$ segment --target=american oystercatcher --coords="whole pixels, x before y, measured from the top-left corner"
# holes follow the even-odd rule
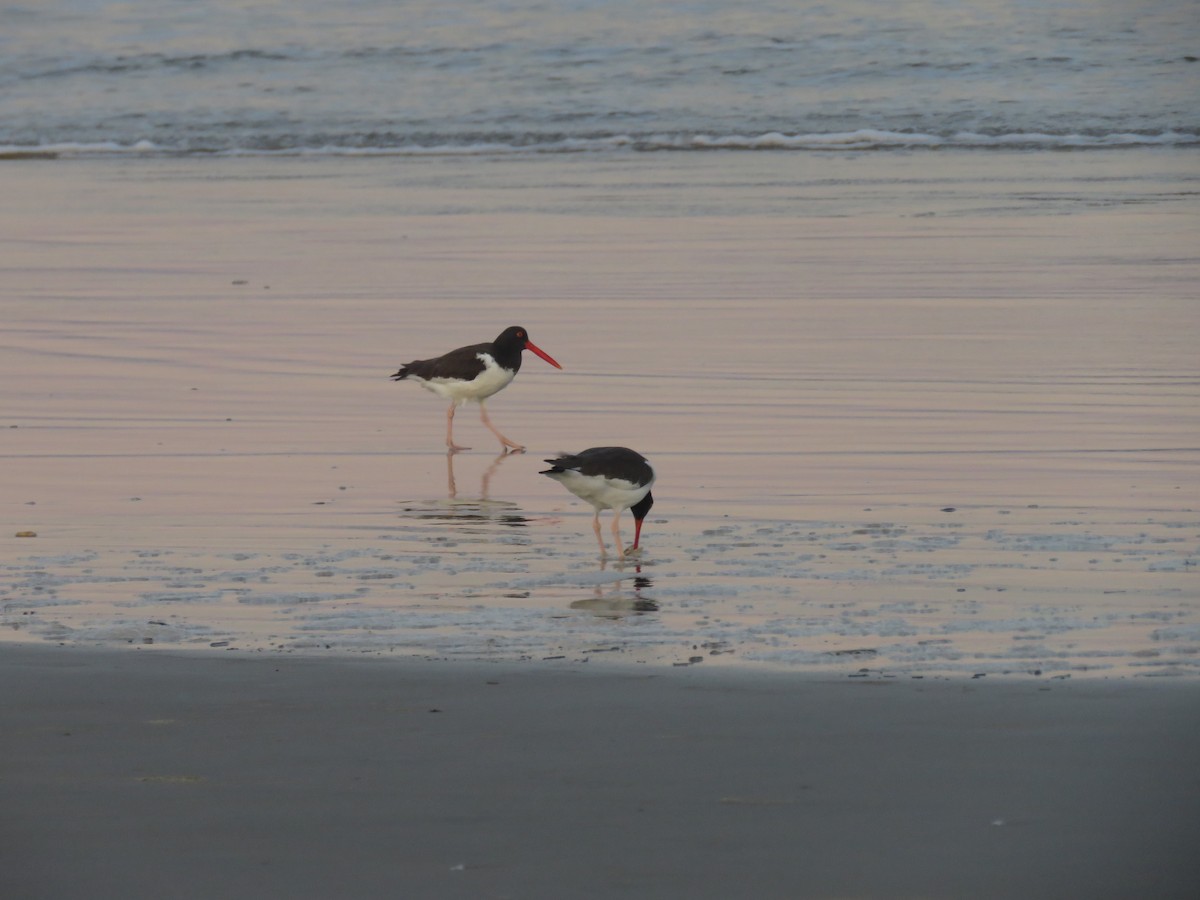
[[[638,551],[643,520],[654,503],[651,491],[656,475],[648,461],[638,453],[625,447],[598,447],[544,461],[552,467],[541,472],[563,484],[568,490],[595,508],[594,529],[603,557],[607,552],[600,531],[600,510],[613,508],[612,532],[619,556],[625,555],[619,532],[619,516],[624,509],[631,509],[635,520],[635,539],[629,552]]]
[[[505,329],[492,343],[483,343],[455,349],[437,358],[413,361],[401,367],[391,378],[397,381],[409,378],[451,403],[447,412],[447,427],[446,444],[451,451],[470,449],[455,443],[452,436],[452,425],[456,407],[471,400],[479,402],[482,421],[507,449],[520,450],[526,449],[504,436],[491,423],[483,401],[508,385],[520,369],[523,351],[528,349],[560,370],[561,365],[529,340],[526,330],[518,325]]]

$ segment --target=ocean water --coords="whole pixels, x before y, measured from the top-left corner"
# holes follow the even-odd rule
[[[1200,139],[1200,15],[1194,0],[1089,3],[1078,0],[902,0],[894,3],[695,0],[686,3],[631,0],[356,0],[349,2],[250,0],[51,0],[0,6],[0,147],[3,153],[271,154],[569,153],[610,150],[629,152],[779,149],[801,151],[925,148],[1084,149],[1149,145],[1196,146]]]

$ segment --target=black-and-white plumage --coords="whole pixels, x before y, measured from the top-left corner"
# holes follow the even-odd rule
[[[453,451],[469,449],[453,442],[452,425],[456,407],[471,400],[480,403],[481,420],[506,448],[521,450],[526,449],[502,435],[491,423],[483,401],[508,385],[520,369],[523,350],[529,350],[557,368],[562,369],[560,364],[530,341],[526,330],[518,325],[506,329],[492,342],[462,347],[435,358],[410,362],[390,377],[397,381],[410,379],[448,401],[446,445]]]
[[[603,556],[606,551],[600,531],[600,510],[613,508],[612,532],[619,556],[625,555],[619,532],[620,511],[630,508],[635,520],[635,539],[629,551],[638,551],[643,520],[654,503],[651,489],[656,477],[653,467],[641,454],[624,447],[597,447],[546,461],[552,468],[540,472],[562,483],[569,491],[595,508],[594,529]]]

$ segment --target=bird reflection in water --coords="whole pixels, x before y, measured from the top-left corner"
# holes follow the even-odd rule
[[[515,502],[490,499],[490,482],[497,471],[506,460],[513,456],[520,455],[520,451],[506,451],[499,454],[482,474],[478,497],[459,498],[455,469],[455,451],[450,451],[446,453],[447,469],[447,499],[443,501],[426,501],[419,503],[405,503],[403,511],[405,517],[432,521],[461,526],[475,524],[526,527],[529,521]]]
[[[519,455],[524,451],[516,451],[504,450],[496,458],[482,475],[480,491],[480,499],[485,501],[489,500],[490,486],[491,479],[504,461],[513,456]],[[456,451],[452,450],[446,452],[448,488],[448,498],[452,500],[457,499],[457,489],[454,464]]]
[[[593,587],[593,596],[572,602],[569,607],[574,610],[585,611],[600,617],[614,619],[658,611],[659,606],[656,600],[643,595],[643,591],[652,588],[654,580],[641,574],[642,568],[639,564],[628,577],[624,576],[615,581]],[[606,570],[606,561],[601,560],[600,571]]]

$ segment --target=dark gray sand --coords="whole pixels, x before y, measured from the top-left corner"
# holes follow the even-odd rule
[[[475,898],[654,897],[1191,898],[1200,894],[1200,686],[1166,681],[824,680],[804,676],[690,668],[605,669],[551,661],[497,665],[411,661],[203,656],[7,645],[0,653],[4,698],[0,737],[0,894],[8,898]]]

